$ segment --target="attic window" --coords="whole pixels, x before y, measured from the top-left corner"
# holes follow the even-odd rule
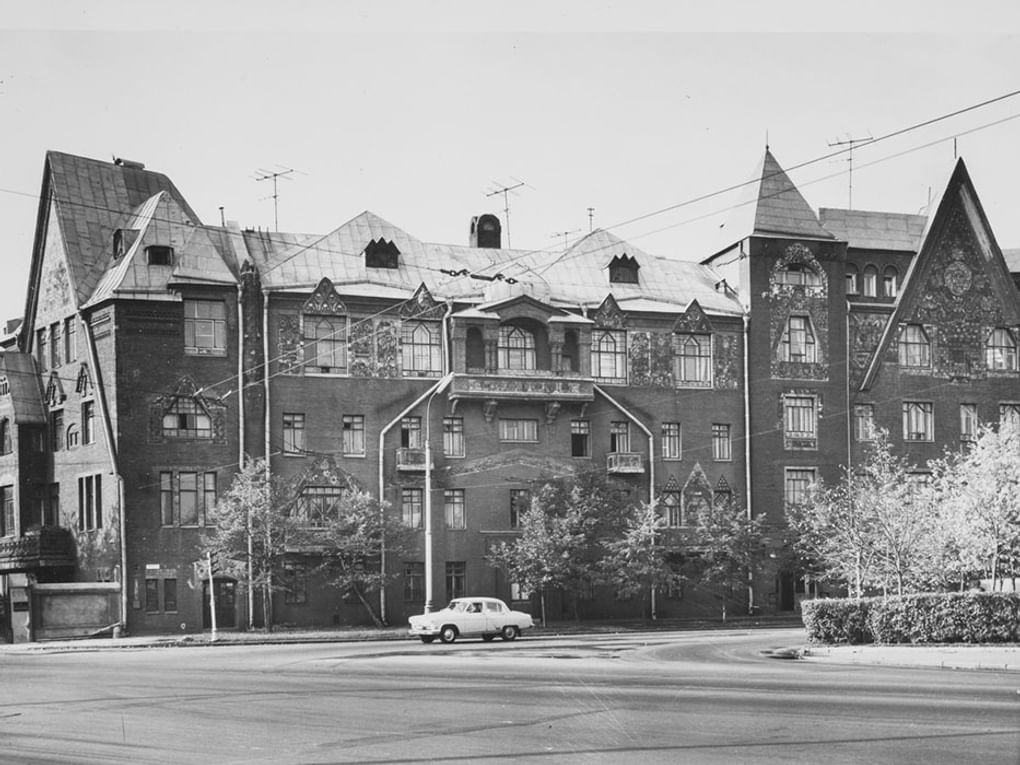
[[[155,245],[151,245],[146,248],[147,260],[148,265],[153,266],[173,266],[173,248],[169,246]]]
[[[626,254],[614,256],[609,265],[609,278],[611,283],[621,283],[638,284],[638,270],[640,267],[637,261]]]
[[[115,259],[121,258],[125,253],[125,245],[123,231],[124,230],[118,229],[114,232],[113,239],[113,255]]]
[[[399,250],[393,242],[381,238],[378,240],[372,239],[365,248],[365,266],[368,268],[379,268],[398,269],[398,264]]]

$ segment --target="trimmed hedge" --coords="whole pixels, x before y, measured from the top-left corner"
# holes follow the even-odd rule
[[[958,643],[999,643],[1020,641],[1020,593],[976,593],[932,593],[883,598],[805,600],[801,604],[802,616],[810,642],[838,644],[879,643],[883,644]]]

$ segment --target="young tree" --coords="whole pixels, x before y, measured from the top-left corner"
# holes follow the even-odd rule
[[[318,569],[341,594],[353,594],[363,606],[375,625],[381,627],[384,623],[367,596],[370,592],[377,592],[398,575],[384,571],[382,564],[384,553],[399,559],[406,549],[412,531],[398,519],[387,513],[388,505],[382,504],[367,492],[348,487],[342,490],[338,498],[317,522],[317,527],[308,531],[311,548],[322,555]]]
[[[725,622],[727,614],[727,602],[734,587],[746,586],[749,580],[762,565],[765,545],[766,520],[764,514],[750,519],[745,511],[738,503],[730,501],[703,504],[696,514],[693,532],[689,540],[694,555],[691,560],[692,575],[698,582],[719,587],[722,604],[722,617]]]
[[[987,573],[995,590],[1002,579],[1004,564],[1011,568],[1020,552],[1020,433],[1014,424],[1007,422],[997,429],[986,427],[981,429],[974,444],[965,451],[951,455],[934,464],[934,485],[940,504],[948,544],[962,578]]]
[[[680,566],[682,549],[678,539],[667,527],[667,519],[658,513],[652,503],[642,503],[639,507],[630,509],[621,538],[606,543],[607,555],[602,559],[603,579],[622,595],[631,596],[679,585],[685,579]]]
[[[261,594],[264,622],[268,631],[273,628],[272,594],[284,588],[283,567],[288,550],[301,536],[302,530],[288,510],[285,492],[279,481],[269,474],[264,460],[247,460],[241,471],[236,475],[230,487],[218,500],[209,520],[213,527],[202,540],[202,557],[212,554],[214,572],[233,577],[250,591]]]

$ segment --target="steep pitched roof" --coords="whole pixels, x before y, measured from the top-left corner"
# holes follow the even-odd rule
[[[921,215],[832,208],[820,208],[819,213],[821,224],[838,239],[847,242],[849,247],[864,249],[917,252],[920,245],[927,221],[927,216]]]
[[[997,244],[962,157],[957,163],[928,227],[917,256],[911,261],[894,309],[864,376],[861,389],[869,388],[877,375],[882,359],[896,336],[900,323],[925,319],[932,303],[939,301],[956,301],[958,313],[994,313],[1002,323],[1013,326],[1020,323],[1020,300],[1001,250]],[[994,305],[987,307],[971,287],[981,284],[992,293]]]
[[[1007,249],[1003,251],[1003,255],[1006,261],[1008,269],[1012,273],[1020,273],[1020,249]]]
[[[31,355],[14,351],[5,351],[0,356],[0,374],[5,375],[8,381],[14,421],[19,424],[29,424],[40,425],[48,423],[48,419],[43,402],[42,391],[34,360]]]
[[[720,231],[721,237],[717,253],[750,236],[765,236],[832,240],[834,236],[822,226],[815,213],[767,147],[765,153],[753,177],[753,182],[746,184],[743,196]]]

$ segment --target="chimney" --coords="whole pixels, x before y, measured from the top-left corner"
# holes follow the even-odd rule
[[[470,230],[470,246],[478,248],[501,248],[501,225],[498,217],[492,214],[484,214],[480,216],[472,216]]]

